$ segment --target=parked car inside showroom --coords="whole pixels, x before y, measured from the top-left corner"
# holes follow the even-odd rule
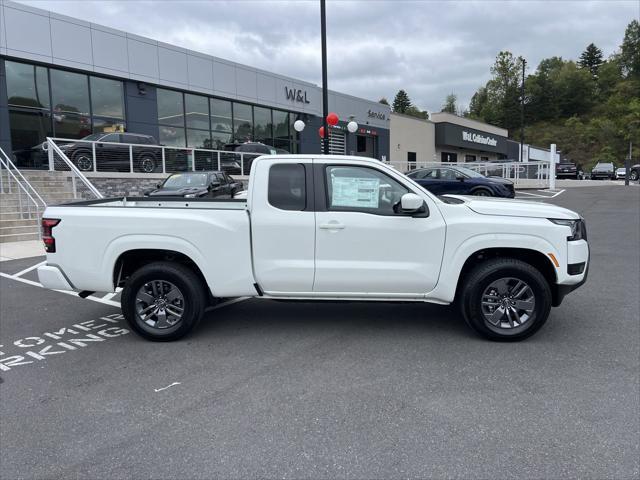
[[[610,180],[614,178],[615,172],[615,168],[613,163],[609,162],[598,162],[594,167],[591,172],[591,179],[595,180],[596,179],[608,179]]]
[[[513,181],[499,177],[487,177],[469,168],[456,166],[446,167],[431,167],[412,171],[406,175],[429,191],[437,195],[446,194],[454,194],[501,197],[506,198],[515,198],[515,191]]]
[[[230,198],[234,198],[235,194],[242,190],[242,183],[236,181],[224,172],[220,171],[197,171],[199,172],[174,173],[162,182],[158,184],[156,189],[149,190],[144,193],[145,196],[170,197],[199,198],[206,198],[204,197],[217,198],[223,197]]]
[[[111,171],[130,172],[133,162],[133,170],[137,172],[148,173],[161,170],[161,149],[157,147],[158,143],[154,136],[134,133],[109,133],[101,132],[91,134],[73,142],[66,143],[56,142],[60,149],[74,164],[80,171],[90,171],[94,169],[93,151],[95,146],[95,154],[97,162],[97,170],[104,171]],[[46,141],[35,148],[45,151],[48,147]],[[135,144],[131,151],[134,157],[130,159],[130,151],[129,144]]]
[[[243,143],[233,143],[225,144],[223,148],[226,151],[242,153],[242,161],[244,161],[244,174],[248,175],[250,170],[251,162],[256,158],[262,155],[289,154],[286,150],[276,148],[272,146],[259,142],[245,142]],[[231,174],[241,174],[241,157],[238,155],[231,155],[221,154],[221,169]]]

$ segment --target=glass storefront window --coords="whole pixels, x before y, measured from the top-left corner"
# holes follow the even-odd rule
[[[159,137],[160,144],[170,146],[184,147],[186,145],[184,128],[180,128],[165,126],[159,126]]]
[[[87,75],[58,70],[54,69],[50,69],[51,86],[54,115],[61,112],[65,112],[89,115],[90,111],[89,100],[89,88]]]
[[[183,94],[175,91],[161,89],[157,89],[158,122],[160,124],[184,127],[184,117]]]
[[[212,149],[217,150],[222,150],[225,144],[231,143],[232,137],[231,133],[212,132]]]
[[[253,137],[253,130],[252,109],[251,105],[233,102],[233,112],[234,138],[236,142],[242,142],[251,141]]]
[[[215,131],[226,132],[232,132],[232,115],[231,102],[212,98],[210,99],[211,117],[211,129]]]
[[[191,129],[187,129],[187,147],[198,148],[211,149],[211,139],[209,131]]]
[[[49,86],[46,68],[38,66],[14,62],[6,61],[5,63],[7,87],[8,101],[8,105],[38,108],[50,108]]]
[[[93,117],[93,133],[110,132],[125,132],[125,125],[123,121],[119,119],[115,119],[97,118]]]
[[[207,97],[189,94],[185,94],[185,107],[187,128],[193,128],[209,130],[209,106]]]
[[[9,110],[9,117],[11,128],[11,134],[12,152],[15,156],[18,167],[33,168],[38,168],[48,163],[46,152],[37,147],[42,143],[47,136],[53,136],[52,132],[51,117],[49,111],[39,110]]]
[[[284,111],[273,110],[273,121],[274,133],[273,135],[275,139],[285,140],[289,141],[289,113]]]
[[[254,140],[257,142],[261,142],[267,144],[273,144],[272,138],[273,137],[272,130],[271,109],[259,107],[254,107]]]
[[[120,81],[97,77],[90,77],[91,100],[92,108],[92,115],[124,119],[124,106],[123,83]]]
[[[92,132],[91,120],[89,116],[72,113],[64,113],[54,112],[53,117],[54,135],[59,138],[79,139],[90,135]]]

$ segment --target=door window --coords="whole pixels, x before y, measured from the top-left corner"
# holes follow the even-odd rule
[[[268,200],[270,205],[283,210],[290,210],[301,211],[306,208],[306,191],[305,168],[302,164],[280,164],[271,166],[269,171],[268,194]]]
[[[344,166],[329,166],[326,168],[327,198],[328,210],[337,211],[355,211],[380,215],[395,215],[397,205],[403,195],[410,191],[398,182],[380,171],[371,168]]]
[[[446,168],[442,169],[439,169],[440,175],[440,179],[445,180],[452,181],[457,179],[457,175],[458,175],[456,171]]]

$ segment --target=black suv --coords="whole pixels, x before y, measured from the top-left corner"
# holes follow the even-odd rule
[[[598,162],[592,170],[591,175],[591,179],[608,179],[610,180],[614,178],[615,172],[615,168],[613,163],[607,162]]]
[[[578,173],[576,164],[572,162],[566,161],[562,161],[556,165],[556,178],[565,178],[578,179]]]
[[[197,172],[174,173],[162,182],[157,184],[157,188],[143,192],[145,196],[171,197],[198,198],[210,197],[215,198],[224,197],[233,198],[236,193],[242,190],[243,186],[242,183],[235,180],[224,172],[220,171],[195,171]]]
[[[93,170],[93,147],[91,142],[95,142],[95,152],[98,171],[122,171],[129,172],[131,168],[129,149],[129,144],[134,144],[131,148],[133,160],[133,170],[137,172],[149,173],[161,170],[161,149],[157,147],[158,143],[154,136],[132,133],[103,133],[93,133],[77,141],[59,145],[59,147],[78,168],[83,171]]]

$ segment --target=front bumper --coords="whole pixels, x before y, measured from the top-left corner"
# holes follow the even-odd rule
[[[61,270],[61,269],[53,265],[44,265],[37,268],[37,270],[39,281],[45,289],[46,288],[56,290],[74,290],[74,288]]]
[[[565,296],[572,292],[581,286],[587,281],[588,273],[590,266],[590,253],[587,242],[583,242],[569,242],[568,257],[568,264],[578,264],[583,262],[586,264],[583,272],[576,275],[571,275],[562,284],[554,284],[552,306],[556,307],[561,304]]]

